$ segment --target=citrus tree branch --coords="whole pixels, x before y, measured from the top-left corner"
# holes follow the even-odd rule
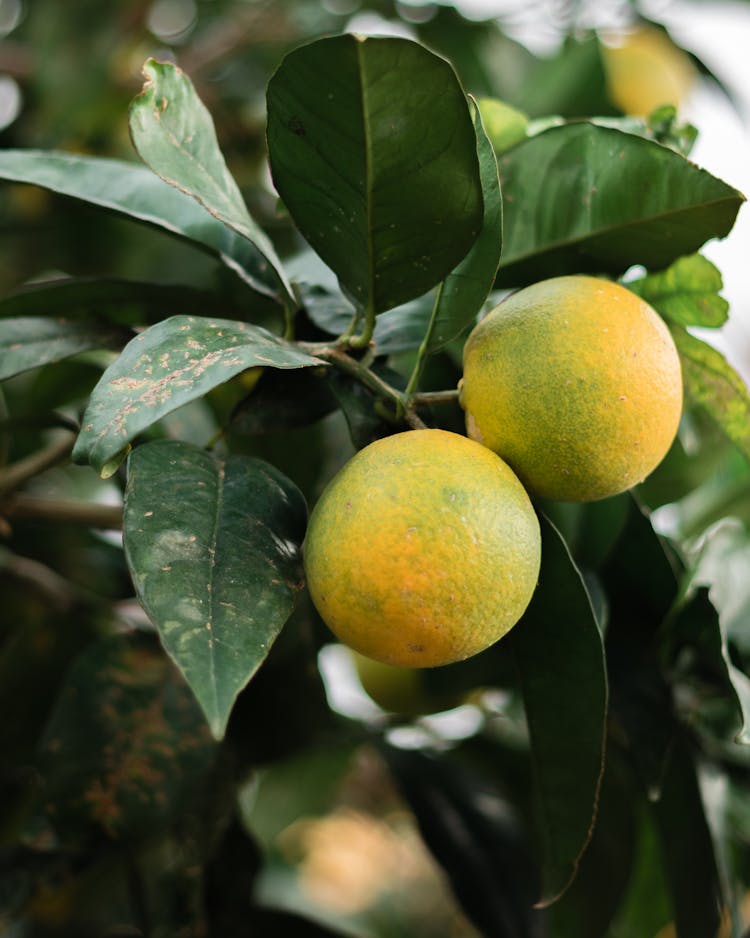
[[[32,478],[59,463],[67,460],[72,450],[76,435],[67,432],[45,448],[37,451],[0,471],[0,497],[10,493],[22,486],[28,479]]]
[[[0,506],[0,514],[7,519],[39,520],[56,523],[72,524],[101,529],[116,530],[122,528],[122,510],[120,506],[107,505],[74,500],[42,498],[20,493],[11,497]]]

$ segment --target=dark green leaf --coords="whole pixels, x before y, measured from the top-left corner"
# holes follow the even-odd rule
[[[684,386],[688,402],[705,410],[743,454],[750,460],[750,394],[744,382],[719,351],[677,326],[672,326],[671,331],[681,359]]]
[[[130,107],[130,132],[135,147],[139,154],[156,174],[179,190],[193,197],[213,216],[246,239],[264,256],[285,296],[285,302],[297,306],[293,292],[270,240],[249,214],[239,189],[227,167],[220,149],[210,114],[198,96],[189,78],[173,63],[161,63],[152,58],[145,63],[143,73],[146,79],[142,92],[135,98]]]
[[[324,417],[337,408],[337,402],[329,387],[324,374],[319,374],[315,369],[296,369],[290,370],[266,369],[251,392],[236,406],[231,417],[231,432],[250,435],[282,431],[306,426]]]
[[[215,749],[197,705],[169,661],[150,640],[118,636],[93,643],[75,662],[52,716],[42,744],[41,770],[46,782],[43,792],[47,815],[62,836],[78,839],[95,828],[112,838],[133,841],[153,834],[178,818],[212,765]]]
[[[725,236],[731,229],[744,196],[736,190],[666,147],[621,131],[582,122],[552,128],[526,140],[498,160],[504,199],[504,251],[497,282],[514,286],[557,275],[584,272],[620,274],[636,263],[655,270],[672,263],[677,257],[697,251],[708,239]]]
[[[418,348],[423,340],[431,317],[435,297],[430,293],[390,310],[378,317],[373,338],[378,352],[382,354],[396,354]]]
[[[641,938],[645,935],[656,936],[660,930],[667,930],[673,916],[660,845],[652,816],[647,805],[636,804],[635,828],[636,848],[632,872],[626,895],[619,909],[611,932],[605,934],[609,938]],[[578,938],[572,934],[569,938]]]
[[[65,316],[69,318],[89,318],[95,315],[117,323],[132,325],[155,321],[175,312],[197,314],[205,311],[209,304],[216,302],[216,296],[210,292],[176,284],[164,284],[100,278],[70,278],[66,277],[27,285],[0,299],[0,318],[27,316]]]
[[[379,316],[375,326],[373,341],[379,354],[394,354],[419,348],[424,338],[432,313],[435,297],[430,293],[392,309]],[[337,336],[343,333],[350,324],[355,311],[343,297],[317,289],[306,294],[305,305],[308,316],[316,326],[331,335]]]
[[[523,618],[503,641],[509,642],[518,666],[530,738],[535,776],[537,813],[544,852],[544,885],[542,901],[548,904],[564,892],[573,880],[583,853],[591,837],[604,761],[604,741],[608,694],[603,645],[584,583],[560,536],[546,519],[542,519],[542,565],[538,587]]]
[[[558,938],[602,938],[610,933],[608,929],[627,890],[632,875],[636,853],[637,814],[632,781],[620,754],[610,742],[607,750],[606,767],[602,782],[596,822],[590,843],[582,859],[578,875],[569,890],[561,900],[550,908],[547,914],[553,925],[549,933]]]
[[[302,234],[338,277],[342,287],[361,309],[379,313],[422,294],[445,277],[466,254],[481,228],[482,198],[475,139],[467,101],[451,65],[418,44],[398,38],[368,38],[345,35],[317,41],[289,53],[268,86],[268,146],[275,185]]]
[[[735,742],[750,745],[750,680],[732,661],[729,653],[726,632],[719,615],[709,599],[710,594],[703,590],[698,590],[687,601],[673,621],[668,622],[665,638],[668,643],[670,657],[675,658],[678,650],[688,644],[698,650],[700,669],[713,671],[725,692],[731,697],[734,713]],[[691,582],[693,588],[702,582],[708,571],[701,573],[700,563],[692,575]]]
[[[484,129],[478,107],[474,103],[473,110],[484,205],[484,217],[479,237],[459,265],[445,278],[438,291],[427,350],[432,353],[443,347],[473,324],[493,285],[502,250],[502,201],[495,153]]]
[[[606,653],[610,683],[610,701],[611,719],[638,772],[640,784],[650,798],[658,797],[667,756],[674,732],[671,691],[663,677],[657,640],[661,626],[671,610],[678,594],[678,578],[677,563],[666,544],[656,533],[647,514],[629,496],[630,508],[626,522],[599,573],[608,599],[610,613],[606,639]]]
[[[532,117],[544,117],[551,114],[574,118],[580,118],[595,114],[617,114],[606,94],[604,70],[599,42],[595,36],[579,38],[568,36],[557,55],[538,59],[535,68],[529,69],[515,103]]]
[[[538,873],[531,859],[522,829],[511,807],[485,782],[451,763],[417,752],[382,746],[381,750],[398,785],[415,815],[424,841],[448,874],[453,889],[464,910],[483,935],[496,935],[505,938],[531,938],[535,933],[533,905],[539,886]]]
[[[379,411],[379,401],[371,391],[359,383],[332,369],[329,378],[329,386],[344,414],[353,445],[358,449],[365,447],[375,440],[391,434],[398,428]],[[379,376],[395,387],[402,389],[404,382],[403,376],[377,362],[373,369]]]
[[[73,453],[74,460],[88,461],[99,470],[109,462],[139,433],[168,413],[198,397],[249,367],[295,368],[319,364],[318,360],[302,352],[259,327],[239,322],[193,317],[175,316],[147,329],[128,344],[120,356],[105,372],[93,392],[82,422],[82,428]]]
[[[114,159],[78,155],[63,152],[23,149],[0,150],[0,180],[36,185],[89,203],[149,224],[192,242],[216,256],[256,291],[269,295],[275,295],[277,285],[264,259],[247,239],[237,234],[211,215],[191,198],[163,181],[145,166]]]
[[[661,853],[672,898],[676,934],[681,938],[714,938],[717,934],[721,920],[723,901],[716,860],[696,775],[696,768],[686,740],[679,735],[674,739],[667,759],[660,798],[652,807],[661,843]]]
[[[92,321],[80,321],[34,317],[0,319],[0,380],[39,366],[64,359],[90,349],[121,348],[132,335],[132,331]]]
[[[678,325],[716,328],[724,324],[728,317],[729,303],[718,294],[723,285],[721,273],[709,260],[698,253],[677,260],[666,270],[648,275],[625,284],[630,290],[643,298],[665,318]]]
[[[302,495],[288,479],[264,461],[237,456],[220,463],[209,454],[181,442],[159,441],[138,447],[130,457],[123,526],[126,556],[139,599],[157,628],[163,644],[184,675],[204,711],[215,738],[222,738],[235,698],[263,661],[278,633],[292,611],[301,576],[299,552],[306,524],[306,507]]]

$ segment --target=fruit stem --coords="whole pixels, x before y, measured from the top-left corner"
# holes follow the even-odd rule
[[[459,391],[457,388],[448,390],[437,391],[418,392],[411,395],[411,402],[415,405],[444,404],[459,400]]]

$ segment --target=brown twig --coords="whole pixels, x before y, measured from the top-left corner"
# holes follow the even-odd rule
[[[0,508],[3,516],[8,519],[40,520],[55,523],[73,524],[105,530],[119,530],[122,526],[122,509],[118,506],[100,504],[76,500],[48,499],[19,493],[10,497]]]
[[[67,433],[43,449],[37,451],[0,471],[0,498],[20,488],[25,482],[55,465],[66,460],[70,456],[75,440],[75,435]]]

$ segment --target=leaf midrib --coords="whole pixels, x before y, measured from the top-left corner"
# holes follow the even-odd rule
[[[365,207],[367,243],[368,294],[365,313],[375,306],[375,278],[373,240],[372,235],[373,230],[372,169],[372,160],[371,145],[372,135],[369,117],[369,103],[365,75],[366,60],[364,56],[364,46],[367,39],[353,38],[357,45],[357,57],[359,76],[359,85],[365,143]]]
[[[208,595],[208,609],[207,626],[210,626],[208,643],[209,657],[209,677],[211,692],[213,700],[213,717],[211,722],[214,735],[222,729],[221,707],[219,699],[218,684],[216,674],[216,657],[214,649],[216,639],[213,629],[215,619],[214,592],[214,574],[216,567],[216,558],[218,538],[226,472],[226,462],[215,463],[216,479],[216,509],[214,513],[214,524],[208,549],[209,560],[208,577],[206,587]]]

